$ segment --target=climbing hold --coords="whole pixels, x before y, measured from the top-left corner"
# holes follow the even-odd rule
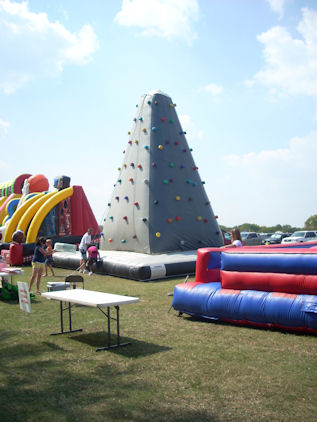
[[[176,140],[174,143],[175,146],[178,146],[179,144],[178,140],[177,142]]]
[[[155,132],[157,131],[157,129],[154,125],[154,127],[152,127],[152,131]]]
[[[185,166],[186,165],[182,164],[181,163],[180,168],[185,168]]]
[[[137,238],[137,235],[133,235],[132,238],[135,239]]]
[[[143,128],[142,130],[145,134],[147,132],[146,128]]]
[[[175,219],[176,221],[180,221],[181,219],[180,215],[179,217],[178,215]]]
[[[144,179],[144,183],[147,184],[149,184],[149,180],[148,179]]]
[[[142,168],[142,165],[140,164],[139,163],[137,167],[140,169]]]
[[[162,122],[165,122],[166,120],[165,116],[164,118],[163,116],[161,119]]]
[[[120,169],[122,168],[118,167],[118,171],[122,170]]]
[[[173,168],[174,166],[174,162],[170,162],[169,165],[169,167]]]
[[[172,223],[173,219],[172,218],[168,218],[167,222],[170,223]]]
[[[146,102],[148,103],[146,104],[151,105],[151,101],[150,100]]]
[[[193,184],[193,186],[197,186],[197,182],[193,182],[192,186]]]
[[[132,145],[132,141],[130,140],[127,142],[131,145]]]
[[[150,148],[148,147],[150,146],[146,145],[145,144],[144,149],[148,150]]]
[[[132,120],[135,122],[138,120],[135,118]]]
[[[123,150],[123,154],[125,154],[125,152],[127,151]]]
[[[131,132],[129,130],[128,135],[131,135]]]
[[[189,178],[186,182],[187,184],[191,184],[192,182]]]
[[[138,120],[141,121],[143,121],[143,118],[140,116]]]
[[[144,216],[142,219],[143,222],[146,222],[147,220],[146,216],[145,218]]]
[[[108,243],[112,243],[113,239],[112,241],[112,238],[109,238],[108,241]]]
[[[118,179],[118,183],[121,183],[123,181],[120,179]]]
[[[178,202],[180,200],[180,196],[176,196],[175,198]]]
[[[119,200],[119,196],[116,196],[115,198],[118,202]]]
[[[123,220],[127,220],[128,218],[129,217],[125,216],[124,215]]]
[[[190,197],[189,196],[188,201],[193,201],[193,199],[194,198]]]
[[[204,219],[204,222],[207,223],[208,223],[209,220],[208,219]]]
[[[174,182],[174,180],[175,179],[171,178],[169,180],[170,183]]]
[[[138,202],[134,202],[135,207],[136,206],[139,206],[139,203]]]
[[[188,150],[191,152],[194,150],[191,148]]]
[[[156,205],[160,202],[158,200],[154,200],[153,203],[154,204]]]
[[[111,203],[106,204],[110,207],[111,205]]]
[[[134,141],[136,145],[137,144],[140,142],[137,140]]]
[[[207,206],[211,204],[210,203],[209,201],[204,204],[207,205]]]
[[[198,170],[198,168],[199,167],[195,166],[194,165],[193,170],[197,171],[195,170]]]
[[[124,199],[127,200],[129,199],[128,196],[125,196]]]
[[[218,216],[216,214],[215,219],[218,219]]]
[[[157,104],[158,106],[158,101],[157,100],[154,102],[156,106]]]
[[[123,167],[126,168],[128,166],[125,164],[123,164]]]
[[[121,243],[125,244],[123,243],[126,243],[126,241],[127,240],[123,239],[122,238]]]
[[[134,167],[134,163],[133,162],[129,164],[131,165],[129,166]]]
[[[170,108],[174,108],[174,104],[171,103],[169,106]]]
[[[128,180],[132,183],[134,181],[133,178],[131,178]]]
[[[166,179],[164,179],[163,182],[163,184],[168,184],[170,182]]]
[[[156,232],[156,237],[159,238],[161,237],[161,233],[160,232]]]
[[[201,215],[200,217],[199,215],[196,219],[197,221],[201,221],[202,219]]]
[[[113,220],[114,217],[112,216],[110,216],[109,219]]]
[[[157,167],[157,164],[154,162],[152,162],[152,167]]]
[[[170,118],[169,123],[174,123],[174,121],[175,120],[171,119]]]
[[[185,149],[181,150],[185,153],[188,151]]]
[[[159,144],[161,145],[158,145],[158,149],[161,150],[163,150],[163,145]]]

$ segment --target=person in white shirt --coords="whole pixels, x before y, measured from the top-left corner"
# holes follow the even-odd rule
[[[232,229],[231,231],[231,235],[232,243],[228,245],[223,246],[224,248],[235,247],[239,247],[243,246],[243,245],[240,232],[238,229]]]
[[[91,237],[93,233],[93,228],[88,228],[87,232],[84,234],[82,238],[79,246],[79,250],[81,254],[81,258],[79,270],[80,272],[84,272],[86,267],[87,257],[87,250],[89,246],[90,246],[92,241]]]

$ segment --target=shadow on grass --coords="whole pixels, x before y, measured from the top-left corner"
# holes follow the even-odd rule
[[[132,339],[124,336],[125,337],[120,337],[120,342],[123,343],[127,342],[131,342],[130,346],[113,349],[108,350],[108,352],[113,352],[120,355],[130,357],[138,358],[158,353],[165,352],[172,350],[172,348],[142,341],[136,339]],[[103,347],[107,346],[108,337],[106,331],[97,332],[85,334],[79,334],[75,336],[70,337],[71,340],[80,342],[88,345],[93,347],[92,352],[99,347]],[[112,345],[117,343],[117,339],[116,335],[111,335],[111,343]]]
[[[211,319],[193,316],[185,314],[181,314],[176,317],[181,317],[185,319],[190,322],[199,322],[209,324],[213,324],[221,326],[224,326],[249,329],[250,330],[255,330],[267,332],[278,332],[282,334],[296,336],[300,337],[302,336],[307,337],[316,336],[316,334],[307,332],[299,331],[295,329],[289,328],[291,329],[285,329],[277,327],[266,327],[258,326],[250,324],[250,325],[242,323],[236,323],[228,321],[223,321],[215,319]]]
[[[42,342],[39,346],[27,344],[22,348],[18,345],[8,351],[9,359],[2,359],[2,369],[0,387],[0,409],[2,422],[47,421],[96,421],[105,420],[109,422],[116,421],[165,422],[180,422],[185,421],[218,422],[207,410],[192,410],[185,406],[180,408],[171,403],[165,403],[158,384],[156,390],[159,396],[153,395],[153,389],[157,381],[146,378],[133,376],[131,365],[124,368],[104,359],[96,362],[95,354],[89,359],[78,356],[70,356],[54,344]],[[136,347],[145,348],[153,347],[156,351],[167,349],[154,345],[148,345],[142,342],[137,342]]]

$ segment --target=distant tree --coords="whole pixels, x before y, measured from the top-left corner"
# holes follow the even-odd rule
[[[305,222],[304,228],[310,230],[317,230],[317,214],[308,218]]]

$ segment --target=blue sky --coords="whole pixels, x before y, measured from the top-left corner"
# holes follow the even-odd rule
[[[308,217],[317,213],[317,0],[92,0],[88,2],[73,0],[32,0],[26,1],[0,0],[0,182],[8,181],[22,173],[44,174],[53,186],[54,177],[63,174],[70,176],[73,184],[83,186],[97,219],[101,223],[121,163],[139,98],[154,89],[159,89],[171,96],[185,131],[206,190],[219,223],[229,226],[249,222],[263,225],[288,224],[301,227]]]

